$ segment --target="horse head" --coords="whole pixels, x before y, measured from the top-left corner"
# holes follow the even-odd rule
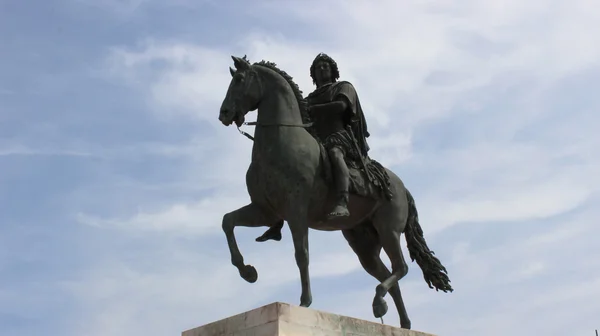
[[[242,125],[248,112],[256,110],[260,101],[262,94],[260,79],[256,71],[248,61],[245,56],[242,58],[231,56],[234,62],[235,69],[229,67],[232,78],[225,97],[220,109],[219,120],[226,126],[230,126],[234,121],[238,127]]]

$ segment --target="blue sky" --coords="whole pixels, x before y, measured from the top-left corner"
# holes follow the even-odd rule
[[[600,250],[597,223],[600,213],[598,85],[600,78],[600,10],[592,1],[462,1],[458,4],[438,0],[417,4],[381,0],[376,7],[365,1],[239,1],[82,0],[0,1],[0,335],[170,335],[275,301],[299,304],[300,283],[288,230],[282,242],[254,243],[262,229],[236,230],[246,260],[257,267],[260,281],[249,285],[240,278],[230,259],[220,225],[223,214],[247,203],[243,177],[250,159],[251,142],[216,120],[229,80],[230,54],[272,61],[293,76],[306,95],[313,89],[308,66],[318,52],[327,52],[339,62],[341,77],[356,86],[371,130],[371,155],[395,171],[414,194],[428,243],[448,268],[456,292],[444,295],[428,289],[415,263],[401,284],[414,329],[444,335],[592,335],[600,314]],[[376,283],[361,267],[340,233],[310,232],[314,308],[375,321],[370,307]],[[385,323],[398,325],[398,319],[390,299]]]

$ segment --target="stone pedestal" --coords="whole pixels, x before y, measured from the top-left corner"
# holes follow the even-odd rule
[[[380,336],[432,336],[434,335],[412,330],[408,330],[382,324],[324,312],[277,302],[234,316],[183,332],[181,336]]]

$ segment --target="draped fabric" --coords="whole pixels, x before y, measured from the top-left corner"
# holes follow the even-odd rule
[[[346,128],[326,135],[321,141],[326,149],[336,146],[343,150],[346,163],[351,168],[358,170],[366,178],[361,178],[353,174],[351,184],[355,192],[368,196],[373,196],[368,184],[375,185],[379,195],[391,199],[392,195],[389,178],[386,169],[378,162],[368,157],[369,147],[366,140],[369,134],[365,117],[356,91],[352,84],[346,81],[339,81],[318,88],[306,97],[309,105],[329,103],[342,98],[349,104],[346,112],[343,117]]]

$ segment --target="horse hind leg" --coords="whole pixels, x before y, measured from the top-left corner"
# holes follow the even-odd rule
[[[411,323],[406,310],[403,300],[398,282],[408,273],[408,267],[405,261],[400,246],[399,239],[385,238],[384,240],[390,240],[382,244],[392,263],[392,272],[388,273],[388,277],[380,281],[382,282],[376,288],[376,294],[373,303],[373,308],[374,314],[383,316],[386,313],[387,307],[383,298],[388,291],[394,300],[396,306],[400,317],[401,327],[407,329],[411,329]],[[395,242],[397,246],[397,251],[392,251],[394,248],[390,246]]]
[[[408,272],[408,266],[403,255],[401,247],[400,239],[405,227],[408,214],[408,207],[403,207],[401,203],[391,202],[382,207],[375,215],[373,219],[373,226],[377,232],[381,245],[391,262],[392,270],[391,274],[377,286],[373,304],[374,315],[385,314],[386,308],[385,301],[382,299],[389,290],[391,294],[396,293],[393,297],[397,307],[401,322],[401,327],[407,329],[411,329],[411,323],[409,318],[403,301],[398,283]]]
[[[350,246],[357,255],[362,266],[367,272],[381,283],[376,289],[376,295],[373,302],[373,310],[375,318],[381,318],[387,313],[387,305],[383,297],[388,291],[394,302],[399,314],[401,327],[407,329],[411,329],[411,324],[406,312],[398,283],[389,285],[389,280],[393,275],[380,258],[380,253],[382,248],[377,233],[369,221],[356,228],[349,230],[344,230],[343,234]]]

